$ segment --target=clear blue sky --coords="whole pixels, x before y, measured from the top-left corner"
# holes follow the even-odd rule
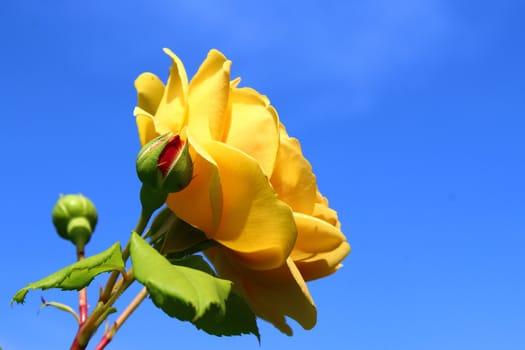
[[[1,71],[0,98],[3,117],[0,130],[2,221],[0,309],[0,345],[4,350],[67,349],[76,329],[72,317],[49,308],[37,314],[40,298],[75,303],[76,293],[31,292],[25,306],[8,307],[15,290],[73,261],[74,249],[54,234],[49,213],[59,193],[82,192],[97,204],[101,220],[87,252],[100,252],[116,240],[127,240],[139,211],[134,161],[139,145],[132,111],[136,101],[133,80],[142,71],[152,71],[165,79],[170,62],[161,49],[168,46],[183,59],[191,76],[210,48],[221,49],[233,62],[232,74],[270,97],[290,133],[300,139],[318,177],[320,187],[338,213],[353,250],[339,273],[309,285],[320,313],[317,328],[306,332],[294,323],[295,337],[289,338],[261,321],[262,346],[253,337],[215,338],[168,317],[146,301],[107,349],[169,348],[224,349],[321,349],[325,347],[366,350],[385,349],[421,350],[434,349],[525,349],[525,25],[523,21],[525,6],[521,1],[384,0],[326,1],[267,1],[258,5],[249,1],[50,1],[4,0],[0,15]],[[89,293],[93,299],[97,291],[96,283]]]

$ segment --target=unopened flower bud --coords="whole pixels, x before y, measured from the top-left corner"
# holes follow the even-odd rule
[[[178,192],[187,186],[192,179],[193,167],[188,148],[188,143],[182,140],[179,135],[173,135],[169,133],[158,137],[146,144],[138,154],[136,166],[138,175],[143,184],[148,187],[160,192],[169,193]]]
[[[63,238],[69,240],[78,247],[85,245],[89,241],[97,223],[98,218],[96,209],[93,203],[86,197],[80,194],[76,195],[70,194],[61,196],[57,202],[52,212],[52,220],[58,234]]]

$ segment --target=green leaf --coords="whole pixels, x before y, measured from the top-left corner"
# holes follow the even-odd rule
[[[260,336],[255,315],[242,297],[231,291],[226,302],[226,312],[219,322],[216,318],[205,315],[194,323],[196,327],[205,331],[210,334],[218,336],[228,336],[246,334],[254,334],[260,342]],[[176,265],[180,265],[197,269],[215,277],[215,272],[206,260],[201,255],[193,255],[180,259],[169,259],[172,264]]]
[[[220,336],[226,336],[246,334],[254,334],[260,342],[260,336],[255,315],[243,298],[236,293],[231,291],[226,302],[226,312],[222,319],[218,322],[215,318],[210,318],[205,316],[193,323],[196,327],[205,331],[210,334]],[[194,268],[215,276],[215,272],[206,260],[201,255],[195,255],[180,259],[169,260],[176,265],[181,265]]]
[[[231,281],[220,279],[193,268],[173,265],[139,236],[133,232],[130,242],[130,252],[135,278],[146,287],[154,304],[170,316],[183,320],[195,322],[204,317],[220,321],[226,312],[226,301],[231,290]]]
[[[196,327],[205,331],[210,334],[218,336],[227,336],[247,334],[254,334],[260,343],[260,336],[255,315],[242,297],[232,291],[229,295],[226,304],[226,313],[220,321],[206,316],[198,320],[194,323]]]
[[[124,264],[121,252],[120,243],[117,242],[107,250],[98,254],[79,261],[60,270],[51,275],[40,280],[29,284],[25,287],[21,289],[16,293],[11,302],[23,303],[29,290],[41,289],[44,290],[52,288],[59,288],[62,290],[79,290],[85,287],[98,275],[102,273],[117,270],[124,270]]]

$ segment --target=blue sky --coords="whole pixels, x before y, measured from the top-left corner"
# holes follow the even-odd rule
[[[101,217],[87,253],[101,251],[117,240],[126,241],[139,212],[134,161],[139,145],[132,111],[136,101],[133,80],[142,71],[151,71],[166,79],[170,62],[161,49],[168,46],[182,58],[191,76],[210,48],[218,48],[233,61],[232,74],[269,97],[290,134],[299,138],[316,174],[321,189],[338,213],[353,250],[339,273],[309,285],[319,310],[318,326],[310,332],[293,323],[295,334],[291,339],[261,321],[262,349],[318,349],[325,346],[354,349],[523,349],[525,345],[525,140],[525,57],[523,13],[525,6],[519,1],[378,0],[290,2],[266,1],[263,5],[245,1],[48,1],[6,0],[0,18],[2,83],[0,89],[3,115],[0,135],[3,158],[0,186],[2,224],[0,310],[0,345],[5,349],[67,349],[76,330],[72,317],[51,309],[37,312],[41,297],[75,304],[75,293],[31,292],[25,306],[8,307],[15,290],[73,261],[74,251],[54,234],[49,214],[59,193],[82,192],[96,203]],[[190,346],[194,348],[260,349],[255,337],[215,338],[165,316],[147,300],[118,334],[108,349],[159,348]],[[102,277],[89,292],[94,297]]]

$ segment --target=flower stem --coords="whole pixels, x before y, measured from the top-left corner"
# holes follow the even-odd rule
[[[103,290],[100,295],[99,300],[100,301],[105,303],[110,297],[113,291],[115,284],[120,273],[119,271],[113,271],[110,275]],[[140,216],[139,220],[136,225],[135,229],[133,231],[140,235],[143,233],[145,228],[151,217],[152,213],[147,213],[143,211]],[[125,263],[129,257],[129,240],[122,252],[122,258]]]
[[[84,288],[79,291],[79,313],[80,317],[79,318],[79,326],[82,326],[85,322],[87,318],[88,311],[87,296],[87,288]]]
[[[95,350],[103,350],[107,344],[111,341],[116,333],[120,328],[123,324],[129,317],[137,308],[146,297],[148,293],[145,287],[144,287],[131,302],[113,324],[109,330],[105,332],[105,333],[99,344],[97,346]]]
[[[142,211],[138,222],[134,230],[137,234],[142,235],[143,232],[153,213],[154,212],[148,212]]]
[[[87,289],[87,287],[82,289],[79,292],[79,328],[82,327],[86,320],[88,315]],[[80,245],[81,244],[77,245],[77,261],[82,261],[85,257],[84,244]]]

